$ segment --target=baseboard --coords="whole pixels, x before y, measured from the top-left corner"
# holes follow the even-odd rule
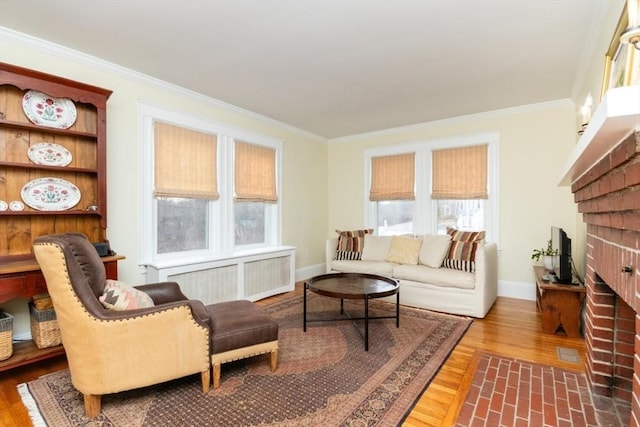
[[[498,281],[498,288],[497,292],[498,296],[521,299],[528,300],[536,300],[536,288],[535,284],[523,282],[507,281]],[[297,269],[295,272],[295,281],[297,282],[305,280],[318,275],[325,274],[325,265],[324,263]]]
[[[323,264],[319,264],[302,268],[300,269],[296,269],[295,276],[295,282],[303,281],[312,277],[319,275],[325,274],[326,270],[326,266],[324,262]]]
[[[507,281],[498,281],[498,296],[514,298],[528,300],[536,300],[536,288],[535,284],[523,282]]]
[[[14,334],[13,336],[13,340],[16,341],[25,341],[32,340],[32,337],[30,332],[26,332],[28,333]]]

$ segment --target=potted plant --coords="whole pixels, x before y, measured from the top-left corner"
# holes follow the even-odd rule
[[[535,249],[534,248],[531,258],[536,261],[540,261],[541,256],[542,257],[542,261],[545,268],[549,271],[553,271],[553,261],[554,257],[558,255],[558,249],[553,249],[552,244],[551,238],[547,243],[547,248]]]

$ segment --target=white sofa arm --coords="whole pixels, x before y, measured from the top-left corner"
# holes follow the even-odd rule
[[[488,243],[478,249],[476,255],[475,285],[478,295],[482,295],[481,307],[477,307],[482,311],[482,318],[487,313],[497,298],[497,278],[498,272],[497,247],[497,243]]]
[[[330,238],[326,240],[325,249],[325,255],[326,273],[331,273],[332,269],[332,260],[336,258],[338,238]]]

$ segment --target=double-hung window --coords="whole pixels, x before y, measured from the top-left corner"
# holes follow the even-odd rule
[[[143,191],[145,195],[141,210],[143,264],[162,267],[229,257],[280,245],[281,203],[279,198],[282,149],[282,141],[234,127],[165,110],[151,105],[141,104],[143,152]]]
[[[437,212],[436,218],[437,228],[438,233],[444,233],[448,227],[471,231],[478,231],[485,230],[485,205],[488,198],[487,183],[487,160],[488,144],[482,144],[452,148],[432,150],[432,187],[431,196]]]
[[[235,176],[234,223],[235,237],[235,245],[240,246],[246,245],[251,246],[264,244],[270,240],[270,234],[274,232],[270,226],[274,208],[278,202],[276,184],[276,150],[272,148],[239,141],[236,141],[234,154]]]
[[[387,235],[411,233],[413,228],[413,219],[415,195],[415,153],[407,153],[384,156],[371,157],[371,180],[369,200],[375,203],[376,228],[378,235]]]
[[[497,183],[499,133],[489,133],[477,135],[391,146],[371,148],[365,151],[365,224],[375,229],[378,235],[440,233],[445,233],[447,227],[473,231],[486,231],[488,239],[497,241],[498,188]]]

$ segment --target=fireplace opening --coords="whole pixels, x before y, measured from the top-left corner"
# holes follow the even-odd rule
[[[613,398],[619,411],[630,411],[633,391],[634,362],[635,320],[636,312],[616,292],[603,281],[596,273],[593,280],[587,280],[587,295],[585,331],[586,359],[586,376],[591,390],[594,394]]]

